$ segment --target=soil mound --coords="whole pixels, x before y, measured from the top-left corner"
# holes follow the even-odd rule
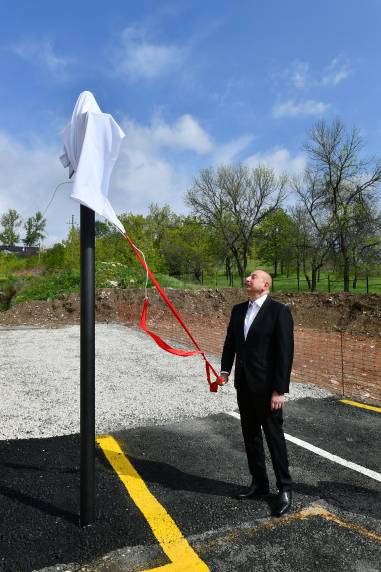
[[[295,326],[328,331],[342,330],[358,335],[381,336],[381,296],[375,294],[329,293],[274,293],[274,298],[289,305],[294,318]],[[79,314],[80,304],[78,295],[70,294],[57,299],[42,301],[32,301],[12,306],[9,310],[0,313],[0,326],[33,326],[56,327],[79,323]],[[200,319],[210,317],[228,320],[233,305],[246,299],[242,290],[237,288],[223,289],[202,289],[195,291],[166,288],[165,291],[180,314],[200,316]],[[98,322],[126,323],[126,308],[140,308],[143,301],[143,291],[139,289],[112,289],[99,289],[96,294],[96,318]],[[166,305],[155,290],[148,290],[151,307],[162,310]]]

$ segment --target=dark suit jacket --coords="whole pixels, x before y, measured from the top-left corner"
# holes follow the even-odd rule
[[[244,377],[248,386],[252,392],[263,395],[270,394],[275,390],[280,393],[288,393],[293,357],[293,321],[289,308],[268,296],[260,309],[249,330],[246,341],[244,337],[244,321],[248,305],[248,301],[237,305],[233,307],[222,354],[221,371],[231,372],[234,360],[236,358],[234,383],[237,388]]]

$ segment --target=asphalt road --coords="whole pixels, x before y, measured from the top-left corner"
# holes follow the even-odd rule
[[[344,571],[368,572],[381,570],[381,482],[345,467],[292,443],[288,443],[291,470],[295,483],[293,513],[281,519],[271,518],[275,492],[274,475],[269,471],[273,494],[264,500],[236,501],[234,495],[249,479],[240,428],[239,420],[226,413],[159,426],[140,427],[114,433],[113,440],[123,453],[113,453],[116,465],[112,465],[109,448],[100,442],[97,450],[96,523],[83,529],[78,526],[79,498],[79,435],[46,438],[0,441],[0,519],[0,570],[6,572],[83,570],[105,572],[161,570],[218,571]],[[340,403],[336,398],[316,399],[305,398],[287,403],[285,432],[370,470],[381,473],[381,412],[360,409]]]

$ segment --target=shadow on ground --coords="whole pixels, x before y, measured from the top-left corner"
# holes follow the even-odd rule
[[[98,450],[96,461],[96,522],[85,528],[79,527],[79,497],[80,477],[79,466],[80,460],[79,435],[69,435],[55,438],[8,441],[0,441],[0,570],[8,572],[22,572],[68,562],[88,562],[105,553],[122,547],[156,542],[149,528],[136,507],[130,500],[118,478],[103,458],[103,454]]]

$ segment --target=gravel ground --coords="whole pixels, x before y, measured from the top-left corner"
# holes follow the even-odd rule
[[[232,383],[219,390],[217,394],[210,393],[206,381],[203,360],[198,356],[183,358],[177,357],[160,350],[147,335],[136,329],[118,325],[96,324],[96,430],[98,434],[140,426],[168,423],[236,409],[235,391]],[[79,432],[79,326],[71,326],[58,329],[30,328],[0,328],[0,382],[1,390],[0,409],[2,420],[0,431],[0,439],[15,439],[47,437]],[[329,396],[328,392],[312,385],[293,383],[287,399],[297,399],[305,397],[322,398]],[[211,358],[212,362],[218,370],[220,360]]]

